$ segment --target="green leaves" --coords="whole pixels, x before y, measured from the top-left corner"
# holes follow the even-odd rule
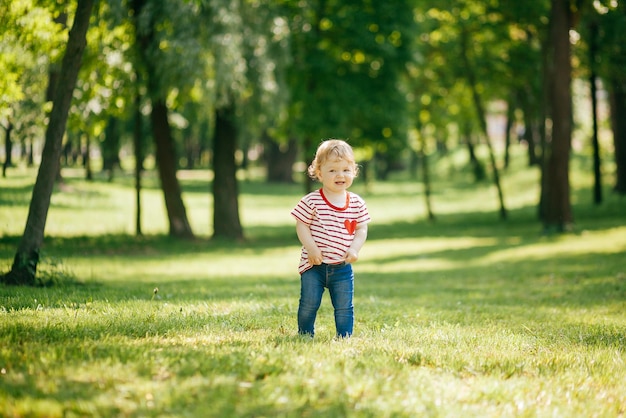
[[[48,64],[57,60],[67,33],[66,28],[55,21],[55,10],[32,4],[32,1],[24,0],[11,1],[7,0],[0,0],[0,9],[4,11],[0,15],[0,74],[0,120],[10,117],[19,120],[24,117],[19,102],[38,96],[42,100],[42,93],[45,88],[46,74],[42,69]]]
[[[292,16],[291,25],[294,62],[289,71],[289,83],[292,94],[292,105],[297,111],[292,112],[291,127],[297,135],[318,139],[330,136],[340,136],[354,138],[356,144],[382,140],[384,133],[391,131],[393,136],[400,136],[406,115],[402,95],[399,85],[404,68],[410,59],[409,50],[413,35],[412,8],[408,1],[395,2],[391,5],[384,2],[327,1],[316,3],[284,2],[288,8],[288,14]]]

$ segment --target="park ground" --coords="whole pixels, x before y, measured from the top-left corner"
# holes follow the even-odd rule
[[[427,221],[421,184],[406,178],[353,186],[367,201],[373,219],[368,240],[356,266],[355,333],[351,339],[336,340],[329,297],[325,295],[314,340],[297,337],[295,319],[300,281],[295,270],[300,249],[289,212],[302,193],[301,185],[272,185],[242,178],[240,203],[246,241],[238,243],[210,240],[211,200],[206,171],[180,172],[185,202],[197,239],[188,242],[168,238],[161,193],[149,178],[143,197],[143,237],[134,237],[134,192],[130,177],[84,182],[78,170],[65,170],[66,185],[54,192],[38,276],[50,286],[30,288],[0,286],[0,415],[9,417],[136,416],[294,417],[309,416],[340,417],[625,417],[626,411],[626,200],[606,190],[604,203],[594,206],[585,162],[572,174],[575,226],[566,234],[545,234],[536,218],[537,173],[519,166],[502,175],[509,220],[499,220],[495,189],[488,183],[476,185],[450,164],[448,180],[434,183],[433,207],[437,220]],[[9,270],[24,224],[34,173],[20,169],[2,183],[0,198],[0,270]]]

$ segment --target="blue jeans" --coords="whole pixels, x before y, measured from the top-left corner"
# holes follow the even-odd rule
[[[298,311],[298,330],[299,334],[314,336],[314,325],[317,313],[321,303],[324,289],[328,287],[333,307],[337,337],[349,337],[353,333],[354,315],[353,301],[354,291],[354,277],[351,264],[343,263],[335,265],[323,264],[314,266],[301,274],[301,292]]]

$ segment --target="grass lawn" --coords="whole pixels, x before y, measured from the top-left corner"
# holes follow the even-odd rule
[[[433,208],[438,220],[427,223],[421,185],[403,178],[367,185],[358,182],[353,189],[367,200],[373,220],[368,240],[356,264],[355,335],[348,340],[335,340],[332,310],[327,293],[318,316],[316,337],[312,340],[295,335],[299,284],[296,266],[300,250],[289,212],[301,195],[302,186],[268,185],[252,181],[241,183],[241,218],[248,241],[240,244],[211,241],[211,200],[206,172],[181,172],[187,209],[197,240],[185,243],[165,237],[167,228],[161,195],[151,178],[146,179],[143,225],[145,236],[134,238],[134,200],[131,179],[87,183],[66,170],[67,186],[53,195],[39,275],[60,281],[56,286],[36,288],[0,287],[0,415],[10,417],[162,417],[625,417],[626,413],[626,200],[606,191],[603,205],[592,206],[589,178],[577,172],[573,177],[574,232],[561,235],[544,235],[535,216],[537,173],[514,168],[502,178],[510,219],[500,222],[495,191],[489,184],[473,185],[460,172],[434,185]],[[8,271],[24,226],[34,173],[19,169],[0,181],[0,270]]]

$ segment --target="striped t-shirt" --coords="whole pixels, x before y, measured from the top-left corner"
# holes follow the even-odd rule
[[[338,207],[331,204],[326,198],[321,189],[305,195],[291,212],[296,219],[309,226],[313,238],[322,253],[324,263],[331,264],[341,263],[344,259],[347,251],[352,243],[357,225],[366,224],[371,220],[364,200],[359,196],[353,193],[347,192],[346,203],[344,207]],[[301,257],[298,268],[299,274],[312,267],[308,261],[308,253],[303,246],[301,253]]]

